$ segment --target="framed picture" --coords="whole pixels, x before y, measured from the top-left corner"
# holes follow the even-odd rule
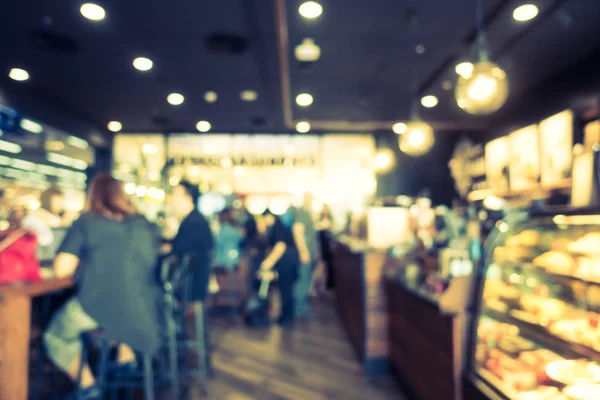
[[[541,181],[542,185],[547,186],[555,185],[566,179],[571,177],[573,158],[572,152],[573,144],[573,131],[574,119],[572,111],[566,110],[543,121],[539,124],[541,151]]]
[[[530,125],[514,132],[509,135],[510,148],[509,151],[510,155],[509,176],[511,190],[519,190],[531,188],[537,185],[540,179],[540,162],[539,139],[538,125]]]

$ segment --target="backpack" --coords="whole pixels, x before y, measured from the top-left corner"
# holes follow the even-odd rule
[[[4,284],[16,282],[33,282],[41,280],[40,269],[40,265],[36,256],[37,246],[37,239],[35,235],[25,230],[18,229],[10,232],[5,235],[0,242],[0,284]]]

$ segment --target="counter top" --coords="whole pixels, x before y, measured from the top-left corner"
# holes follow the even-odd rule
[[[337,243],[344,245],[349,248],[353,252],[358,253],[362,253],[382,251],[387,251],[384,249],[376,248],[369,244],[367,240],[363,239],[360,239],[345,235],[341,235],[337,237]]]
[[[386,279],[392,282],[402,289],[412,294],[416,297],[432,306],[441,311],[440,308],[440,301],[441,295],[439,294],[429,293],[417,287],[418,286],[411,285],[407,282],[397,277],[386,277]]]
[[[31,283],[20,283],[0,285],[0,297],[19,296],[36,297],[72,287],[74,284],[73,278],[64,278],[62,279],[49,279]]]

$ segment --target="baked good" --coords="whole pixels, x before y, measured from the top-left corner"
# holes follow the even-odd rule
[[[555,251],[548,251],[533,259],[533,264],[536,266],[541,267],[545,269],[549,272],[566,275],[570,274],[573,270],[575,263],[572,257],[568,254],[563,252]]]
[[[600,282],[600,260],[593,258],[581,257],[576,261],[578,261],[576,270],[574,275],[582,279],[594,282]]]
[[[587,255],[596,255],[600,254],[600,233],[594,232],[593,233],[589,233],[568,245],[568,250],[572,252]]]
[[[506,240],[506,245],[510,247],[522,246],[529,247],[535,246],[539,240],[539,232],[532,230],[525,230],[511,237]]]

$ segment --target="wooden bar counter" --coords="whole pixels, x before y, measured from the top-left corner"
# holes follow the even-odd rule
[[[73,286],[73,280],[69,279],[52,279],[30,284],[12,285],[0,285],[0,400],[28,400],[29,360],[29,347],[31,323],[31,304],[33,298],[55,293]]]
[[[388,354],[387,317],[382,277],[386,256],[384,251],[370,248],[365,241],[347,238],[337,241],[335,246],[334,261],[337,306],[342,320],[352,344],[364,366],[365,374],[380,374],[388,371]]]
[[[442,311],[436,298],[412,289],[400,282],[396,278],[384,277],[386,298],[388,307],[389,337],[390,357],[392,368],[402,383],[420,400],[462,400],[461,377],[463,358],[464,326],[466,318],[463,312],[449,314]]]

